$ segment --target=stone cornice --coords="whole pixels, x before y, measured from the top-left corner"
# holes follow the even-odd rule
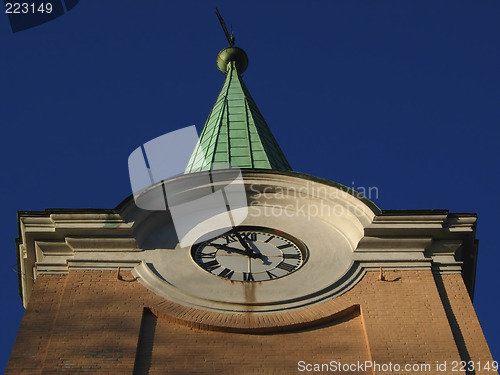
[[[23,306],[27,305],[36,276],[41,273],[67,273],[71,264],[75,258],[75,254],[95,253],[90,257],[93,261],[87,264],[88,268],[93,268],[92,262],[99,268],[103,268],[102,260],[107,258],[107,254],[116,254],[105,269],[116,269],[121,263],[115,260],[123,258],[124,253],[140,251],[131,235],[132,223],[125,223],[117,211],[104,209],[61,210],[54,209],[43,212],[32,212],[24,211],[18,213],[19,237],[17,241],[20,284]],[[134,268],[127,264],[129,269]]]
[[[378,266],[388,269],[397,269],[408,268],[412,269],[431,268],[433,272],[442,274],[455,273],[461,273],[471,297],[473,296],[477,258],[477,243],[475,236],[477,218],[475,214],[465,213],[461,214],[449,213],[444,210],[414,210],[386,211],[376,217],[372,224],[365,228],[365,235],[355,252],[356,258],[365,269],[373,269]],[[376,259],[380,261],[378,265]]]
[[[125,270],[141,270],[142,252],[132,235],[133,223],[124,222],[118,213],[108,210],[87,212],[82,210],[78,212],[47,212],[43,214],[24,212],[19,217],[20,237],[18,241],[18,252],[23,303],[27,306],[34,280],[38,274],[51,274],[66,273],[71,269],[100,269],[115,270],[119,267]],[[445,214],[439,211],[433,215],[426,211],[419,215],[417,211],[399,211],[394,215],[387,214],[376,216],[372,223],[365,228],[365,235],[361,240],[353,253],[353,260],[366,271],[377,270],[381,267],[387,270],[412,270],[429,269],[438,273],[462,273],[471,296],[473,291],[477,250],[475,238],[476,216],[468,214]]]

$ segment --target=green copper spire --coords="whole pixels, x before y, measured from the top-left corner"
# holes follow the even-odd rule
[[[240,75],[246,68],[248,64],[248,57],[242,49],[231,45],[220,52],[217,59],[217,64],[220,70],[226,74],[224,85],[207,119],[198,143],[188,163],[185,174],[213,169],[224,169],[228,165],[241,168],[255,168],[285,170],[292,170],[288,162],[246,87]]]

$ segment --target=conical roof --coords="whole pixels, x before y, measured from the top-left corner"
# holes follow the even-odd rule
[[[199,142],[192,154],[186,169],[185,174],[190,173],[225,168],[229,165],[233,167],[281,170],[292,170],[282,151],[246,87],[240,74],[245,69],[248,62],[245,52],[237,47],[229,47],[219,52],[218,61],[219,69],[226,69],[226,78],[220,93],[210,113],[200,136]]]

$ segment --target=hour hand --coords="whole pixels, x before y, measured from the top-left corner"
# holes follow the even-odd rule
[[[247,251],[245,250],[240,249],[232,247],[222,244],[211,243],[210,246],[216,247],[217,249],[221,249],[225,250],[230,253],[232,252],[247,256],[249,255]]]
[[[236,232],[235,234],[240,243],[245,249],[247,253],[248,256],[254,258],[260,258],[261,256],[261,254],[256,252],[252,250],[248,243],[242,238],[240,233]]]
[[[261,253],[259,249],[255,244],[256,243],[251,243],[250,246],[256,256],[256,258],[260,258],[262,261],[264,265],[270,265],[271,263],[268,258],[268,257]]]

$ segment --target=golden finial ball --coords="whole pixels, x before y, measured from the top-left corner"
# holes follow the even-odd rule
[[[217,57],[217,64],[218,68],[222,73],[226,74],[227,70],[227,65],[231,62],[235,60],[238,71],[240,74],[244,72],[248,66],[248,57],[244,50],[238,47],[233,46],[229,46],[220,51]]]

